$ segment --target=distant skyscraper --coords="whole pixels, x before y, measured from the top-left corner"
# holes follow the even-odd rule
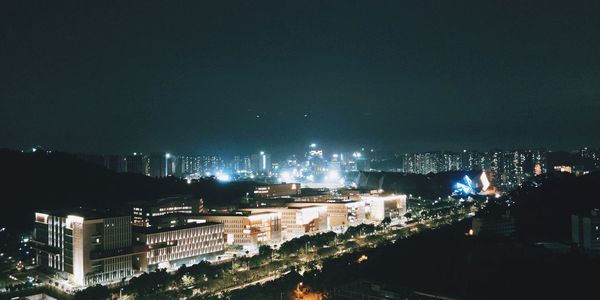
[[[235,156],[234,158],[233,167],[234,171],[239,172],[248,172],[252,170],[251,167],[252,163],[251,162],[251,158],[248,156]]]
[[[263,151],[262,151],[257,154],[253,154],[252,157],[252,170],[256,173],[267,173],[271,171],[271,155]]]
[[[201,157],[197,156],[177,156],[176,161],[175,174],[181,177],[192,174],[201,174]]]
[[[174,162],[174,158],[169,153],[161,152],[156,153],[152,153],[150,156],[150,175],[153,177],[165,177],[174,173],[175,166]]]
[[[146,157],[140,153],[134,153],[131,155],[129,155],[125,157],[126,167],[126,172],[131,173],[142,174],[146,174],[148,167]]]

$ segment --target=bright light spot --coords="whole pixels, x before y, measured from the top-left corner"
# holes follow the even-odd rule
[[[325,179],[327,181],[336,181],[340,179],[340,175],[338,171],[334,170],[331,170],[326,174]]]
[[[171,156],[171,154],[170,153],[166,153],[165,156],[168,160]]]
[[[218,181],[224,182],[228,182],[231,181],[231,176],[227,174],[223,173],[217,173],[216,177]]]
[[[313,143],[311,144],[310,145],[311,148],[316,148],[317,144],[316,146],[316,143]]]
[[[293,181],[292,175],[287,171],[283,171],[280,175],[279,181],[280,180],[282,182],[289,182]]]
[[[362,255],[357,259],[357,263],[359,263],[359,264],[367,260],[368,260],[368,256],[367,256],[363,254],[364,255]]]

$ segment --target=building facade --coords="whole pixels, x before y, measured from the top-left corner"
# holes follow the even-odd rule
[[[138,227],[134,229],[135,242],[146,244],[147,251],[136,257],[134,264],[135,268],[143,272],[147,272],[155,270],[159,268],[174,269],[178,268],[182,265],[191,265],[196,264],[204,260],[210,259],[223,252],[224,248],[224,226],[220,223],[207,222],[205,223],[192,223],[180,226],[160,228],[154,227]]]
[[[133,225],[138,226],[147,227],[154,225],[152,220],[170,214],[195,214],[200,213],[203,209],[203,200],[200,198],[187,195],[180,195],[178,196],[174,196],[158,199],[154,201],[137,201],[129,203],[132,215]]]
[[[134,251],[132,247],[131,216],[119,216],[111,215],[105,212],[78,210],[74,211],[39,212],[35,214],[35,223],[32,243],[36,253],[36,263],[52,268],[65,278],[77,285],[84,286],[114,282],[133,275],[132,258]]]
[[[281,213],[277,212],[259,212],[255,213],[248,211],[239,211],[231,213],[218,213],[203,215],[202,218],[209,222],[216,222],[224,224],[224,236],[226,244],[254,248],[262,244],[267,244],[280,241],[281,237]]]
[[[385,217],[393,218],[391,219],[400,217],[406,213],[407,205],[407,195],[364,195],[360,197],[365,203],[370,220],[377,221],[382,221]]]
[[[296,183],[283,183],[279,184],[260,185],[256,187],[253,193],[255,197],[260,198],[271,198],[289,196],[296,196],[300,194],[300,184]]]

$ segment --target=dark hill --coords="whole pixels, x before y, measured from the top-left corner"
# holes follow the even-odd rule
[[[189,194],[203,198],[210,205],[227,205],[238,202],[240,198],[253,189],[254,183],[248,182],[222,184],[210,179],[203,180],[189,184],[177,178],[151,178],[140,174],[116,173],[94,164],[78,159],[73,155],[64,153],[48,153],[40,151],[33,153],[25,153],[9,150],[0,150],[0,165],[3,169],[0,173],[0,197],[3,207],[0,226],[16,229],[25,229],[31,226],[35,210],[83,206],[98,208],[117,208],[130,201],[155,199],[164,196],[176,194]]]
[[[570,215],[574,213],[587,213],[594,208],[600,208],[600,196],[598,192],[600,185],[600,172],[595,172],[584,176],[576,177],[570,174],[552,174],[536,180],[512,192],[508,198],[513,203],[510,209],[515,216],[518,223],[518,230],[525,238],[539,240],[571,241]]]

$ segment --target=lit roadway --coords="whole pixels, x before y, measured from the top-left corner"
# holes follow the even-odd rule
[[[414,228],[415,226],[423,225],[430,228],[434,228],[441,223],[438,221],[444,221],[446,220],[452,222],[457,216],[460,219],[464,219],[467,215],[463,213],[453,213],[455,214],[446,215],[406,225],[400,228],[400,230],[405,230]],[[241,283],[232,287],[226,288],[216,293],[217,295],[221,295],[224,293],[244,288],[253,285],[259,284],[263,284],[270,281],[275,280],[289,273],[289,271],[285,271],[285,272],[277,272],[277,274],[271,275],[266,276],[258,280],[246,283]],[[389,240],[393,240],[396,238],[395,235],[390,235],[388,230],[385,230],[374,234],[380,234],[384,239]],[[334,257],[342,253],[344,253],[346,249],[342,249],[335,255],[331,257],[324,257],[315,259],[311,261],[304,261],[305,263],[312,262],[320,262],[326,259]],[[360,247],[353,252],[357,252],[361,250]],[[281,271],[288,269],[289,268],[285,267],[280,270]],[[343,247],[343,243],[337,245]],[[412,232],[410,230],[406,233]]]

